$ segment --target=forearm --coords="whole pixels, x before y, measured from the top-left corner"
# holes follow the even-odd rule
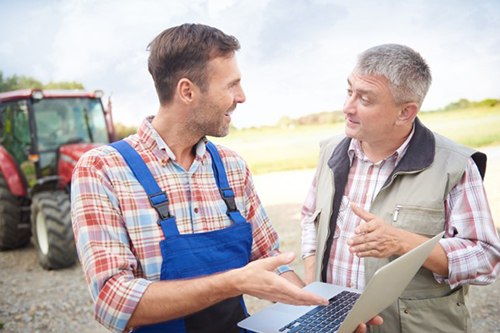
[[[293,271],[287,271],[283,273],[279,276],[285,279],[291,283],[299,287],[299,288],[303,288],[305,285],[304,281]]]
[[[444,250],[440,244],[437,244],[423,265],[427,269],[443,277],[447,277],[449,273],[448,264],[448,258]],[[398,254],[402,255],[410,251],[423,243],[430,238],[413,233],[400,229],[398,229],[400,234],[400,245],[401,249]]]
[[[200,278],[185,280],[161,281],[152,283],[146,290],[128,322],[127,327],[134,327],[167,321],[183,317],[197,312],[221,301],[241,294],[239,288],[237,287],[239,276],[236,270]]]
[[[241,268],[210,276],[197,279],[172,281],[163,281],[151,284],[144,294],[128,322],[127,326],[132,327],[165,321],[184,316],[196,312],[225,299],[239,295],[246,294],[271,301],[297,305],[327,305],[328,301],[319,296],[312,294],[301,289],[296,285],[279,276],[274,272],[277,267],[291,263],[295,256],[291,253],[254,261]],[[284,273],[289,277],[293,272]]]
[[[315,281],[315,266],[316,256],[315,255],[304,258],[305,276],[305,280],[306,284],[309,284]]]

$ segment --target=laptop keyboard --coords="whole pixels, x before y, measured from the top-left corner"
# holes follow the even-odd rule
[[[302,316],[281,328],[279,331],[284,333],[307,332],[319,332],[323,333],[332,332],[336,332],[355,303],[360,296],[360,294],[353,292],[343,291],[336,295],[329,300],[330,304],[327,306],[318,306]]]

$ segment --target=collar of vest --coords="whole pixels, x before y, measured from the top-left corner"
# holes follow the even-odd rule
[[[415,131],[407,150],[394,172],[409,172],[422,170],[431,165],[434,160],[435,152],[435,139],[434,135],[429,129],[425,127],[417,117],[415,120]],[[347,152],[352,138],[346,137],[338,144],[328,162],[328,166],[336,173],[340,172],[344,172],[350,168],[349,161]]]

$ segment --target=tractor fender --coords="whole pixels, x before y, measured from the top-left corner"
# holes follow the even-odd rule
[[[99,146],[102,144],[90,143],[78,143],[76,144],[72,144],[64,145],[59,148],[58,155],[58,175],[60,178],[60,183],[62,187],[66,186],[70,183],[73,170],[81,156],[86,152]]]
[[[10,191],[12,195],[16,196],[25,197],[26,195],[26,190],[22,179],[19,172],[19,169],[12,157],[4,147],[0,145],[0,169],[6,181]]]

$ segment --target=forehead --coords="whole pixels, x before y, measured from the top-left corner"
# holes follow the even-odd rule
[[[390,84],[388,80],[384,76],[376,75],[366,75],[353,72],[348,78],[348,83],[353,90],[374,94],[385,94],[390,93]]]
[[[213,79],[222,80],[233,80],[241,76],[239,68],[237,64],[236,57],[235,55],[232,55],[228,57],[217,57],[210,60],[207,65],[210,77]]]

